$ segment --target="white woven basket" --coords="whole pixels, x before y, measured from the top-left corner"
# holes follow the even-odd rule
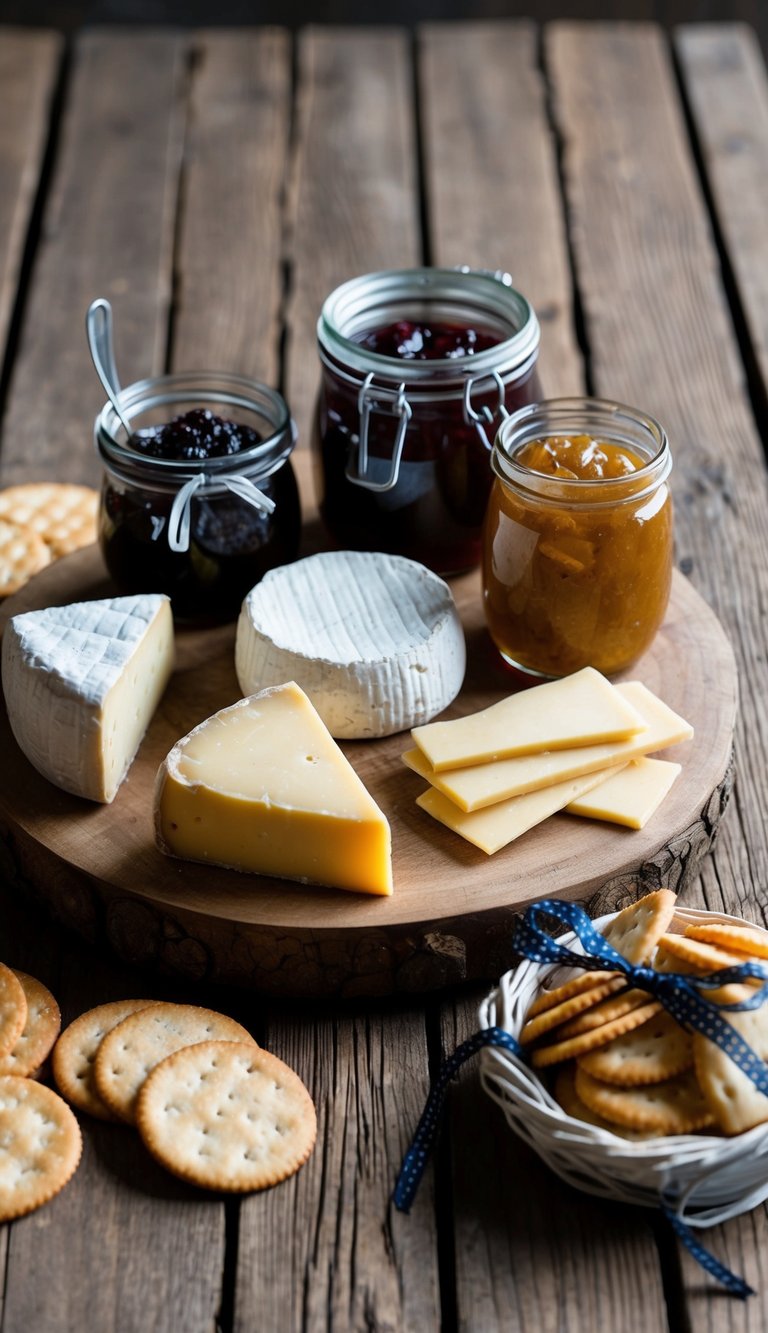
[[[571,1185],[586,1192],[632,1204],[658,1207],[663,1197],[686,1224],[700,1228],[712,1226],[751,1209],[768,1197],[768,1123],[731,1138],[702,1135],[669,1136],[640,1142],[629,1141],[600,1128],[566,1115],[528,1065],[504,1048],[485,1047],[481,1054],[481,1082],[487,1093],[500,1105],[512,1130],[526,1141],[554,1172]],[[545,980],[558,984],[557,974],[569,975],[560,965],[544,970],[540,964],[526,961],[502,978],[497,989],[485,1000],[480,1010],[481,1027],[498,1026],[518,1038],[531,1001]],[[678,909],[670,929],[704,921],[744,925],[744,920],[712,912]],[[583,952],[573,933],[559,937],[557,942]],[[592,923],[600,930],[614,918],[612,913]]]

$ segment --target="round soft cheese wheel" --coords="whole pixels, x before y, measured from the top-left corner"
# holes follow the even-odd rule
[[[429,721],[451,702],[462,685],[466,660],[464,634],[452,595],[445,582],[422,565],[402,557],[378,553],[344,551],[319,554],[272,571],[245,597],[238,624],[235,661],[240,688],[245,696],[292,679],[303,688],[333,736],[342,739],[383,737]]]

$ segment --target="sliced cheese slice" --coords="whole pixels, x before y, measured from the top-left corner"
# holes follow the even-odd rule
[[[412,737],[436,771],[476,765],[498,759],[550,750],[559,750],[624,739],[642,731],[646,726],[639,713],[605,677],[590,666],[572,675],[525,690],[473,715],[450,721],[434,722],[413,729]]]
[[[105,803],[112,801],[132,762],[173,668],[173,627],[169,599],[161,594],[141,594],[41,609],[12,617],[3,634],[2,678],[9,719],[16,740],[28,759],[49,781],[78,796]]]
[[[434,788],[430,788],[417,798],[417,804],[434,818],[488,854],[494,853],[551,815],[562,809],[602,781],[607,774],[603,771],[568,780],[534,792],[518,796],[472,813],[464,813],[448,798]]]
[[[212,716],[176,744],[159,770],[155,796],[156,837],[161,850],[171,855],[245,871],[383,895],[392,893],[391,842],[388,822],[329,733],[304,692],[293,681],[248,697]]]
[[[620,824],[635,829],[642,829],[664,799],[682,769],[679,764],[646,758],[641,758],[629,764],[619,773],[612,773],[590,792],[569,803],[566,808],[568,813]]]
[[[475,811],[509,798],[607,767],[627,763],[630,759],[671,746],[693,737],[693,728],[658,698],[640,681],[619,684],[616,688],[646,722],[646,729],[627,740],[565,750],[548,751],[459,769],[436,772],[419,749],[412,749],[402,755],[403,762],[467,812]]]

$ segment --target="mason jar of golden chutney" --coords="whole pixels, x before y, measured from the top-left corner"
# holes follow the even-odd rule
[[[494,478],[484,527],[483,586],[485,610],[490,633],[501,655],[510,665],[532,675],[555,679],[590,665],[609,675],[627,668],[648,648],[664,618],[670,591],[673,555],[672,501],[668,482],[672,461],[666,432],[652,416],[622,404],[590,398],[550,400],[521,408],[500,425],[490,459]]]

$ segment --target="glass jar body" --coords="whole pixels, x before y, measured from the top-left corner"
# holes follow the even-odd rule
[[[134,432],[202,407],[257,431],[261,441],[254,447],[227,456],[188,461],[152,457],[131,449],[109,404],[96,420],[96,442],[104,467],[99,526],[100,542],[109,573],[121,592],[163,591],[170,596],[174,615],[184,621],[224,621],[237,616],[244,595],[270,569],[297,558],[301,521],[298,491],[289,456],[295,441],[286,404],[274,390],[236,376],[189,373],[142,382],[121,391],[120,406]],[[184,487],[191,491],[187,499],[188,539],[181,549],[169,539],[175,510]],[[268,504],[255,506],[228,485],[234,479],[235,486],[251,483]]]
[[[538,325],[528,303],[517,293],[489,275],[425,269],[369,275],[344,285],[327,300],[317,329],[322,375],[313,442],[315,473],[321,515],[331,538],[340,546],[389,552],[414,558],[444,576],[473,568],[480,560],[482,524],[491,483],[490,456],[492,437],[504,415],[537,398]],[[480,331],[484,351],[464,357],[405,360],[372,352],[357,341],[367,333],[390,327],[397,318],[422,326],[442,323],[457,333]]]
[[[507,662],[530,674],[556,678],[590,665],[609,675],[627,668],[648,648],[664,618],[670,592],[673,557],[673,511],[668,482],[671,460],[666,434],[654,419],[618,404],[576,399],[534,405],[504,423],[493,449],[494,480],[485,523],[483,562],[484,603],[490,634]],[[643,464],[629,475],[595,480],[567,480],[528,471],[518,457],[530,441],[583,434],[630,450]]]

